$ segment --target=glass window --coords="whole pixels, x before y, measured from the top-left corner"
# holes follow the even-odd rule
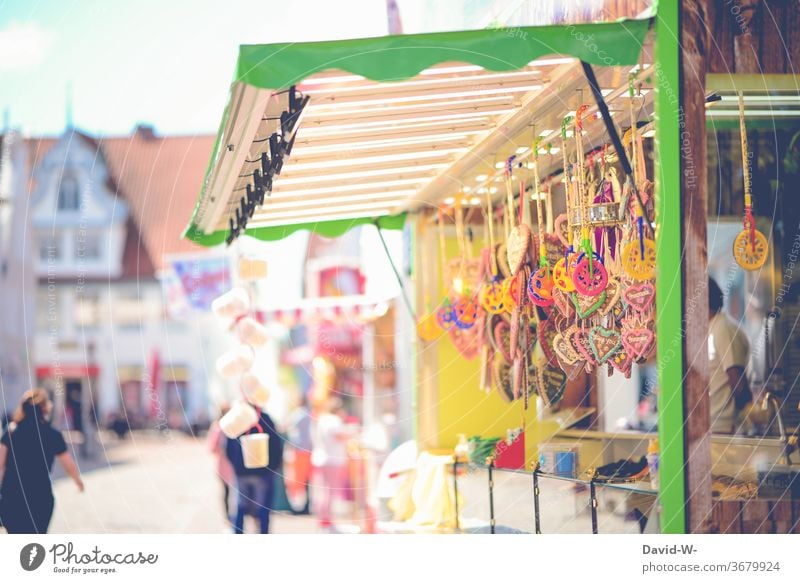
[[[84,291],[76,295],[75,314],[75,322],[78,327],[93,327],[97,325],[99,317],[99,298],[97,292],[88,291]]]
[[[56,261],[61,259],[61,249],[56,238],[47,236],[39,238],[39,257],[42,262]]]
[[[92,260],[101,258],[101,238],[99,235],[91,234],[88,235],[79,233],[76,239],[75,248],[75,257],[78,259],[88,259]]]
[[[58,205],[58,210],[77,211],[80,207],[79,184],[74,176],[67,175],[63,176],[59,186]]]

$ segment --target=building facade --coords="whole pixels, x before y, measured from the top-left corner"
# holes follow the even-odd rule
[[[165,201],[183,212],[181,194],[199,191],[205,165],[184,162],[210,154],[210,140],[156,137],[150,128],[140,128],[132,136],[98,139],[71,129],[55,139],[29,139],[31,256],[38,284],[35,296],[34,373],[36,381],[52,391],[56,404],[56,420],[61,426],[90,434],[98,427],[120,418],[132,427],[188,428],[208,423],[207,373],[202,344],[206,332],[203,316],[176,318],[167,310],[159,275],[167,266],[164,257],[183,250],[179,226],[172,229]],[[184,164],[172,164],[175,156],[182,156]]]

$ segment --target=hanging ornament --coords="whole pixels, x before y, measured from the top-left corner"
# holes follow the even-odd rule
[[[430,277],[428,262],[428,246],[423,244],[420,249],[420,264],[419,268],[420,284],[423,289],[423,298],[424,314],[417,320],[416,328],[418,336],[424,341],[429,342],[437,339],[442,335],[443,329],[438,325],[436,315],[431,308],[430,282],[428,278]],[[420,238],[423,238],[425,233],[425,223],[423,222],[420,228]],[[442,264],[439,270],[443,270],[445,266]]]
[[[505,180],[507,199],[507,207],[506,212],[508,217],[510,229],[506,243],[506,249],[509,267],[512,275],[516,275],[524,263],[526,259],[532,236],[531,230],[529,226],[521,221],[516,223],[514,208],[515,210],[513,191],[513,175],[512,175],[514,155],[506,161]]]
[[[573,271],[572,279],[576,292],[582,295],[589,296],[597,296],[603,292],[608,282],[608,275],[600,257],[594,253],[589,254],[584,254]]]
[[[538,141],[534,141],[532,147],[534,184],[533,195],[536,201],[539,253],[539,268],[530,276],[527,289],[528,297],[533,304],[539,307],[550,307],[553,303],[552,291],[553,287],[553,280],[547,257],[547,250],[545,240],[545,233],[540,192],[540,185],[538,171]],[[524,185],[521,181],[520,190],[520,204],[525,217],[529,217],[526,211],[527,201]]]
[[[453,307],[448,297],[446,298],[441,306],[436,310],[435,315],[437,325],[444,331],[450,330],[456,323],[456,315]]]
[[[462,295],[455,300],[453,307],[455,318],[455,325],[462,329],[469,329],[475,324],[478,313],[478,306],[473,298],[465,295]]]
[[[755,221],[752,211],[751,177],[750,173],[748,145],[744,113],[744,100],[743,93],[739,92],[739,116],[744,179],[744,208],[743,231],[738,234],[733,245],[733,254],[736,261],[743,269],[752,271],[762,268],[768,259],[769,251],[768,242],[765,236],[756,229]]]
[[[651,280],[655,277],[656,255],[656,247],[655,242],[649,239],[642,238],[641,227],[638,242],[631,242],[625,245],[622,250],[621,257],[623,270],[626,276],[635,281],[644,281]],[[639,216],[636,220],[641,221],[643,217]]]
[[[485,283],[481,290],[480,297],[480,306],[490,314],[497,314],[505,311],[504,299],[505,299],[502,287],[499,278],[496,252],[495,250],[493,216],[493,207],[488,188],[486,193],[487,209],[485,220],[488,227],[489,243],[489,256],[488,260],[489,266],[489,281]]]

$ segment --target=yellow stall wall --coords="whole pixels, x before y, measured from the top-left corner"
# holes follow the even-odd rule
[[[479,358],[470,361],[461,356],[446,334],[437,340],[427,343],[417,339],[417,395],[418,415],[417,436],[422,448],[452,449],[458,441],[458,436],[504,437],[508,429],[523,427],[526,433],[526,465],[535,458],[538,443],[552,436],[557,428],[555,423],[538,421],[535,399],[531,399],[528,410],[524,410],[522,401],[507,405],[494,391],[488,395],[479,389]],[[421,229],[418,223],[416,242],[418,267],[422,245],[428,246],[424,264],[432,277],[419,278],[419,269],[415,274],[418,314],[424,313],[424,298],[423,279],[427,279],[433,308],[441,301],[442,291],[439,265],[439,247],[436,228],[428,226]],[[458,244],[452,229],[447,229],[446,246],[448,260],[458,255]],[[478,251],[484,244],[479,240],[475,240],[473,256],[478,256]]]

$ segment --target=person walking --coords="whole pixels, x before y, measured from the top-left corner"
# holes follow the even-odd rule
[[[286,458],[287,464],[285,468],[284,477],[287,495],[291,507],[296,514],[310,514],[310,487],[312,439],[311,433],[312,421],[311,415],[306,398],[304,396],[299,405],[289,416],[286,426],[287,443],[290,447]]]
[[[52,404],[46,391],[39,388],[25,392],[9,427],[0,440],[0,519],[9,534],[43,534],[47,532],[54,508],[54,499],[50,474],[54,459],[58,460],[66,473],[76,484],[81,493],[85,489],[77,465],[69,452],[61,432],[51,426],[49,419],[52,411]]]
[[[269,534],[270,516],[274,496],[276,475],[281,471],[283,460],[283,441],[270,416],[261,410],[258,426],[249,430],[244,435],[261,431],[268,435],[268,466],[261,468],[245,468],[243,451],[239,439],[226,439],[226,455],[234,470],[235,476],[237,505],[233,525],[233,533],[244,534],[244,518],[246,514],[256,515],[259,521],[261,534]]]
[[[229,523],[232,518],[230,510],[230,492],[235,483],[235,479],[234,470],[226,454],[226,438],[221,429],[219,423],[219,419],[213,421],[208,431],[207,438],[207,444],[210,451],[216,460],[216,471],[221,483],[223,492],[223,506],[226,519]],[[220,406],[220,418],[226,414],[230,408],[226,402]]]
[[[351,435],[345,426],[343,418],[344,412],[341,400],[336,397],[329,397],[315,421],[312,432],[313,446],[311,460],[316,478],[315,499],[315,510],[318,517],[320,526],[323,530],[334,531],[332,511],[333,502],[335,498],[341,499],[344,495],[347,482],[347,441]]]
[[[715,433],[734,433],[737,412],[745,408],[752,400],[752,394],[746,374],[746,368],[749,360],[750,348],[746,334],[730,318],[723,309],[724,295],[716,281],[709,277],[709,321],[708,344],[709,372],[709,396],[711,431]]]

